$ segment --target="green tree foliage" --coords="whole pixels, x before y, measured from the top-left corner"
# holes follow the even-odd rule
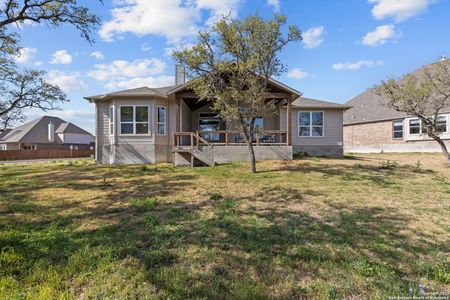
[[[450,108],[450,60],[444,60],[424,68],[418,72],[406,75],[401,80],[391,79],[382,82],[376,89],[377,94],[384,99],[384,105],[388,108],[414,116],[418,117],[422,122],[422,126],[426,131],[427,135],[439,144],[447,160],[450,164],[450,156],[447,148],[441,136],[443,129],[440,123],[440,116],[444,109]]]
[[[276,16],[267,22],[257,15],[248,17],[244,20],[232,20],[225,16],[209,30],[198,33],[196,45],[189,49],[174,52],[174,56],[178,62],[185,66],[188,80],[187,87],[196,93],[201,101],[206,100],[211,101],[213,109],[227,122],[238,124],[249,151],[252,172],[256,172],[255,156],[252,143],[254,134],[255,120],[259,117],[265,117],[276,113],[274,102],[267,99],[270,78],[279,76],[286,71],[286,67],[279,58],[279,54],[286,45],[292,42],[301,40],[300,30],[295,26],[289,26],[286,33],[282,31],[286,23],[286,16]]]
[[[5,0],[0,6],[0,130],[4,129],[15,121],[20,121],[24,119],[24,110],[31,108],[38,108],[45,111],[56,109],[58,104],[69,100],[59,87],[45,81],[45,72],[36,70],[20,70],[15,62],[15,58],[20,52],[20,35],[9,30],[11,26],[20,26],[26,22],[37,23],[44,23],[51,27],[57,27],[63,24],[70,24],[77,28],[83,38],[92,43],[91,31],[100,23],[100,18],[91,13],[88,8],[81,6],[77,0]]]

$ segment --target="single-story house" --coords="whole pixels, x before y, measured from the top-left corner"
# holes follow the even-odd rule
[[[95,103],[96,113],[96,158],[98,163],[107,164],[154,163],[173,162],[177,165],[202,163],[208,165],[216,163],[248,160],[248,150],[235,124],[230,124],[221,119],[217,113],[211,110],[211,103],[207,101],[200,102],[197,96],[186,88],[182,69],[177,67],[174,86],[159,88],[144,87],[94,96],[86,97],[89,101]],[[295,153],[302,152],[317,156],[343,156],[343,111],[347,106],[334,103],[305,98],[298,91],[275,80],[270,80],[269,100],[276,100],[277,113],[269,117],[257,119],[258,132],[254,138],[255,152],[257,160],[274,159],[292,159]]]
[[[387,108],[383,105],[384,99],[377,95],[372,88],[344,104],[352,107],[344,112],[344,138],[345,152],[364,153],[391,152],[441,152],[439,144],[433,140],[427,135],[418,118],[410,115]],[[441,136],[448,147],[450,147],[450,106],[442,108],[439,121],[439,125],[442,129]],[[438,63],[430,64],[412,72],[416,74],[426,68],[434,67]],[[444,59],[437,63],[449,62]]]
[[[88,150],[93,148],[95,139],[94,136],[85,130],[71,123],[65,121],[57,117],[44,116],[30,122],[7,131],[7,133],[0,136],[0,150],[45,150],[84,149]]]

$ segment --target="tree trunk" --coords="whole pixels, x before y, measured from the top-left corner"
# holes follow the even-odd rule
[[[450,164],[450,155],[446,146],[443,140],[439,137],[432,137],[434,138],[436,142],[438,142],[445,157],[448,163]]]
[[[256,173],[256,160],[253,146],[252,139],[246,141],[248,149],[250,156],[250,161],[251,171],[252,173]]]

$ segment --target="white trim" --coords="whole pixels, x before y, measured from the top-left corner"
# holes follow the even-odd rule
[[[115,132],[115,127],[114,129],[116,119],[115,114],[115,109],[114,105],[110,105],[108,109],[109,123],[109,137],[114,136]],[[111,122],[111,114],[113,118]],[[112,110],[112,115],[111,112],[111,108]]]
[[[160,136],[165,136],[167,132],[167,108],[168,107],[159,105],[159,106],[156,107],[156,134]],[[159,119],[159,108],[164,108],[164,122],[160,122]],[[159,133],[159,125],[162,124],[164,125],[164,133],[162,134]]]
[[[151,121],[151,112],[150,105],[119,105],[119,124],[118,122],[119,128],[119,136],[151,136],[152,132],[150,127]],[[136,122],[136,107],[147,107],[148,109],[148,121],[146,122]],[[133,107],[133,120],[132,122],[126,121],[127,122],[122,122],[121,115],[121,111],[122,107]],[[137,134],[136,131],[136,124],[144,124],[147,123],[148,125],[148,133],[146,134]],[[122,134],[122,123],[127,124],[133,124],[133,133]]]
[[[297,136],[300,138],[325,138],[325,112],[323,111],[314,111],[298,110],[297,113]],[[314,126],[312,123],[312,113],[322,113],[323,119],[323,124],[320,126]],[[303,113],[309,113],[310,115],[310,120],[311,124],[308,126],[302,126],[300,123],[300,114]],[[301,136],[300,133],[300,127],[309,127],[310,129],[310,135],[308,136]],[[312,133],[312,128],[315,127],[322,127],[322,135],[320,136],[313,136]]]

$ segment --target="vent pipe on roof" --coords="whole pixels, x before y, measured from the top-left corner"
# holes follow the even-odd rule
[[[50,123],[48,125],[48,139],[50,143],[53,143],[55,140],[55,128],[54,124],[50,121]]]
[[[185,83],[185,67],[180,64],[176,64],[175,69],[175,85],[181,85]]]
[[[443,55],[440,60],[441,61],[446,61],[449,59],[445,56],[447,55]]]

